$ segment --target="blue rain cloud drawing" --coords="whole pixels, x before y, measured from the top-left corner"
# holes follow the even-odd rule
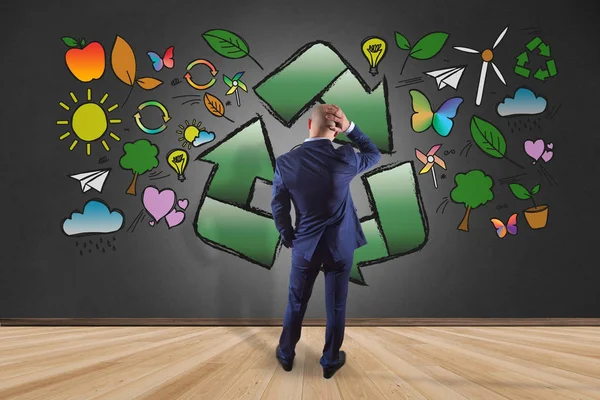
[[[540,96],[536,96],[534,92],[524,87],[520,87],[516,91],[513,98],[507,97],[497,106],[497,111],[500,116],[533,115],[539,114],[545,111],[547,104],[546,99]]]
[[[115,209],[111,211],[108,206],[101,199],[92,199],[87,202],[83,208],[83,212],[73,211],[70,217],[63,220],[62,225],[63,232],[68,236],[79,236],[95,234],[112,233],[121,229],[124,224],[124,217],[122,211]]]

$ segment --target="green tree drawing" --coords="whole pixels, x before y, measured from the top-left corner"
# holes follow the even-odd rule
[[[132,195],[136,195],[136,185],[138,176],[147,172],[158,166],[159,162],[157,156],[159,152],[158,148],[147,140],[142,139],[132,143],[126,143],[124,146],[124,150],[125,154],[120,158],[120,167],[126,170],[131,170],[134,175],[131,183],[126,193]]]
[[[457,229],[468,232],[468,228],[469,218],[471,210],[485,204],[494,199],[494,194],[492,190],[493,184],[492,178],[480,170],[471,170],[465,174],[461,173],[456,174],[455,179],[456,185],[451,192],[450,196],[453,202],[460,204],[464,204],[466,208],[465,214]]]

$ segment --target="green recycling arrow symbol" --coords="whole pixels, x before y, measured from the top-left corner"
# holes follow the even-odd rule
[[[280,238],[270,213],[250,206],[256,180],[272,183],[275,159],[264,123],[259,115],[231,133],[223,141],[199,155],[197,159],[214,164],[203,193],[194,223],[196,233],[205,243],[269,269],[274,263]],[[351,68],[328,43],[314,42],[304,47],[254,89],[275,117],[289,127],[317,100],[338,104],[371,138],[383,153],[392,151],[391,127],[388,111],[386,81],[371,91]],[[354,263],[349,281],[366,286],[360,267],[375,264],[419,250],[425,245],[428,235],[428,228],[413,162],[387,164],[363,175],[362,180],[366,190],[372,214],[360,220],[368,243],[355,251]]]
[[[517,61],[513,71],[518,75],[528,78],[531,76],[531,70],[526,66],[529,62],[529,56],[528,52],[532,54],[535,49],[538,49],[538,54],[543,57],[547,58],[544,69],[540,67],[533,75],[534,78],[543,81],[550,77],[557,75],[557,70],[555,62],[551,57],[550,46],[543,42],[540,37],[536,37],[526,44],[526,51],[519,54],[516,58]]]

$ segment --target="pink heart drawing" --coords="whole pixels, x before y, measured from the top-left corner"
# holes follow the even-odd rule
[[[148,222],[151,227],[155,226],[155,222],[156,221],[152,220]]]
[[[185,213],[183,212],[178,211],[174,208],[173,210],[166,215],[165,219],[169,229],[171,228],[179,225],[184,221],[185,217]]]
[[[178,206],[183,210],[185,210],[188,206],[189,203],[187,199],[180,199],[182,200],[178,200]]]
[[[547,146],[548,149],[553,149],[553,143],[548,143]]]
[[[530,140],[526,140],[524,143],[524,148],[526,153],[532,158],[536,161],[543,155],[545,148],[545,142],[541,139],[539,139],[534,142]]]
[[[541,157],[546,163],[551,160],[553,156],[553,152],[551,151],[545,151],[542,155]]]
[[[174,208],[176,196],[174,191],[170,189],[166,189],[159,191],[156,187],[148,186],[143,193],[142,199],[144,207],[157,223],[164,217]]]

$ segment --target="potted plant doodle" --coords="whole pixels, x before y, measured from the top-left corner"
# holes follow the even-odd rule
[[[509,185],[510,190],[517,199],[526,200],[531,199],[534,206],[524,210],[524,214],[528,224],[533,229],[540,229],[546,226],[548,215],[548,205],[537,205],[535,201],[534,196],[538,194],[540,189],[540,184],[535,185],[529,192],[523,185],[514,183]]]

